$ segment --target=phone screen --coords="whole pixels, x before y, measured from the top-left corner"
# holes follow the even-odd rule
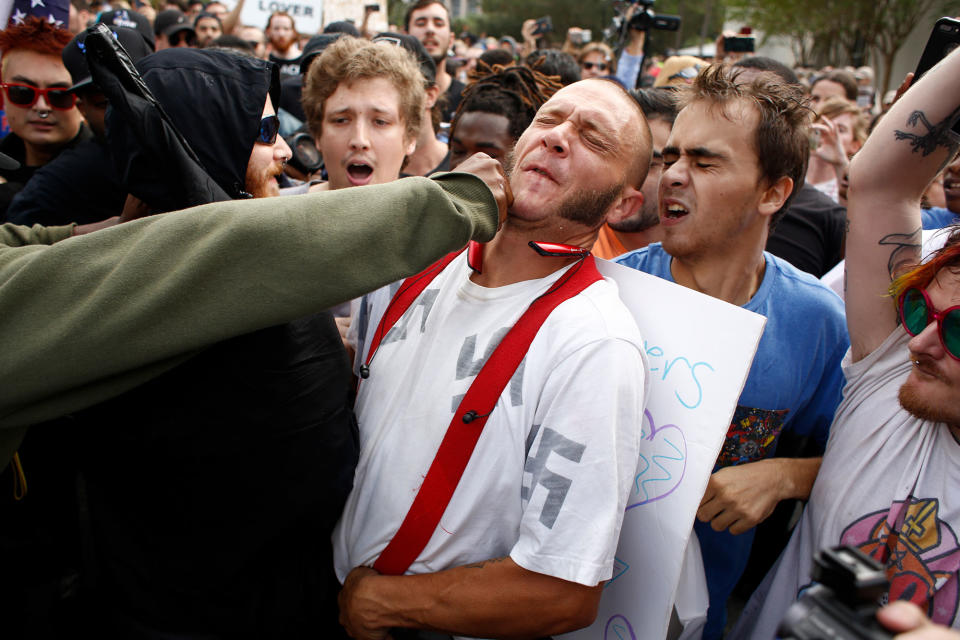
[[[743,53],[751,53],[755,51],[755,38],[752,36],[729,36],[724,38],[724,50],[727,52],[734,53],[738,52]]]
[[[938,20],[935,24],[916,69],[912,83],[916,83],[919,78],[942,59],[960,45],[960,20],[945,17]],[[960,121],[953,126],[953,131],[960,135]]]

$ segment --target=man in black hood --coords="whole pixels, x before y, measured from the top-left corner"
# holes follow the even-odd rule
[[[124,394],[72,415],[73,424],[83,429],[78,461],[85,483],[94,561],[89,574],[97,576],[91,606],[99,631],[125,638],[185,637],[334,637],[339,633],[329,537],[349,490],[358,453],[355,419],[351,408],[349,364],[332,316],[325,312],[218,343],[164,374]],[[145,58],[137,65],[144,81],[207,172],[231,198],[271,195],[290,150],[276,134],[277,73],[273,64],[217,50],[169,50]],[[124,120],[119,108],[108,115],[108,132],[116,148],[128,149],[123,172],[131,191],[155,211],[178,209],[184,191],[170,181],[173,162],[155,145],[140,144],[146,127]]]
[[[224,50],[172,49],[147,56],[137,63],[137,68],[147,86],[214,182],[232,199],[277,195],[277,182],[291,153],[283,139],[276,135],[276,110],[280,96],[279,76],[275,66],[251,57]],[[114,149],[119,171],[130,192],[155,211],[171,211],[201,203],[184,201],[179,184],[182,178],[164,158],[165,149],[156,147],[149,130],[140,130],[121,110],[113,110],[108,118],[108,136]]]

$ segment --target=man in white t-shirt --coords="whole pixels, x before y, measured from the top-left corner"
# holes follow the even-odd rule
[[[888,599],[913,601],[934,623],[960,627],[960,496],[956,490],[960,483],[960,308],[960,243],[955,236],[920,266],[920,198],[927,186],[956,152],[958,138],[949,130],[960,116],[960,52],[955,52],[912,87],[886,115],[851,164],[846,253],[846,308],[851,347],[843,364],[847,382],[809,503],[787,549],[748,605],[732,636],[736,638],[772,638],[788,606],[809,586],[813,553],[826,547],[852,544],[886,565],[890,586]]]
[[[463,253],[432,280],[380,342],[358,391],[357,407],[362,452],[352,493],[334,535],[335,565],[344,586],[340,599],[342,623],[354,638],[382,637],[392,628],[430,629],[458,635],[543,637],[585,626],[595,618],[603,581],[610,578],[625,502],[635,471],[647,382],[639,333],[612,283],[601,279],[560,304],[546,319],[497,402],[436,529],[405,575],[381,575],[371,568],[406,517],[462,398],[500,340],[536,298],[593,264],[575,253],[592,245],[602,223],[629,215],[641,204],[641,187],[651,159],[651,137],[641,110],[622,88],[605,80],[587,80],[563,89],[547,102],[515,146],[511,185],[516,198],[501,232],[469,262]],[[532,242],[563,243],[569,257],[541,256],[528,245]],[[368,334],[377,328],[380,317],[367,318]]]

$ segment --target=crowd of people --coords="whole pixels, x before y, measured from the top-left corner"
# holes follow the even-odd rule
[[[641,422],[651,385],[644,336],[596,260],[611,260],[765,316],[766,325],[694,522],[709,598],[702,638],[773,638],[789,606],[812,585],[813,553],[839,544],[857,548],[884,566],[890,587],[878,618],[885,628],[912,638],[960,638],[960,506],[951,492],[960,449],[960,234],[949,232],[960,212],[960,138],[950,129],[960,117],[960,52],[894,96],[877,97],[871,69],[794,69],[765,56],[724,52],[720,36],[716,59],[646,56],[646,32],[631,28],[620,52],[574,27],[558,49],[543,40],[538,20],[526,20],[519,39],[455,35],[442,0],[411,1],[402,23],[380,33],[344,21],[301,35],[293,15],[276,11],[261,30],[218,1],[98,5],[72,0],[68,30],[42,18],[17,16],[0,34],[3,105],[8,132],[0,143],[0,452],[0,538],[13,637],[57,637],[84,628],[124,638],[333,637],[547,637],[591,625],[612,566],[642,443]]]

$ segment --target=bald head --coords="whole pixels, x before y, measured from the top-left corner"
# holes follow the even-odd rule
[[[646,178],[652,157],[652,136],[646,117],[637,101],[620,85],[614,81],[603,79],[585,79],[567,86],[560,90],[542,108],[546,108],[555,99],[564,99],[569,94],[573,100],[584,99],[594,99],[607,105],[607,110],[615,112],[619,121],[617,134],[621,149],[627,162],[626,184],[636,187],[641,186]]]

